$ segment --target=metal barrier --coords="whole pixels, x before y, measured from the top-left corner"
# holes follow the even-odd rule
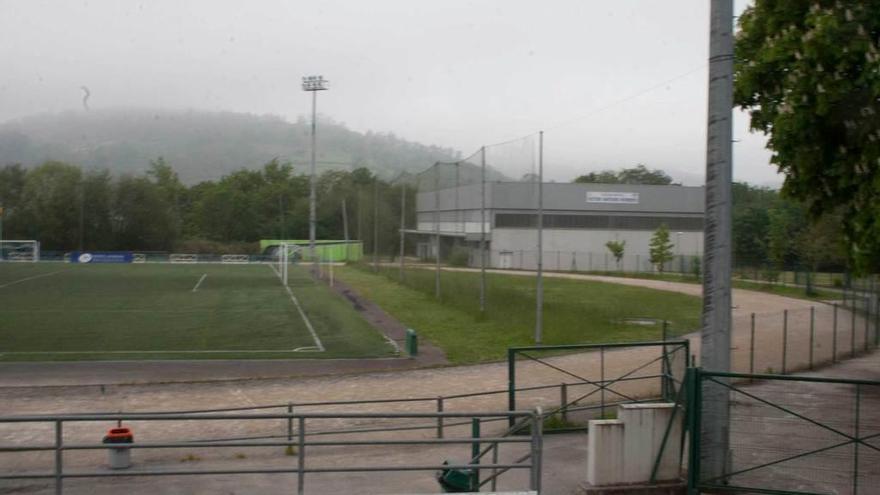
[[[297,474],[298,494],[304,493],[306,473],[400,472],[458,469],[474,473],[477,481],[481,470],[492,471],[492,476],[484,481],[493,483],[497,476],[512,469],[529,469],[529,490],[539,491],[541,484],[541,416],[539,410],[471,413],[348,413],[326,414],[221,414],[201,415],[179,414],[75,415],[62,416],[55,415],[0,417],[0,423],[48,423],[54,425],[54,443],[0,446],[0,452],[11,453],[36,452],[54,452],[53,468],[51,472],[39,472],[0,473],[0,480],[45,479],[55,480],[55,493],[62,494],[65,479],[91,478],[284,473]],[[132,471],[89,470],[71,469],[65,464],[65,453],[108,449],[108,445],[101,443],[79,443],[65,440],[65,426],[72,423],[137,421],[137,423],[181,421],[212,422],[229,421],[243,422],[283,420],[289,425],[287,439],[282,441],[225,441],[221,442],[177,441],[142,441],[142,434],[135,443],[125,444],[125,448],[137,449],[226,448],[286,447],[296,449],[297,462],[295,466],[224,469],[160,469],[145,467]],[[472,427],[470,435],[453,438],[425,438],[403,439],[398,436],[391,439],[307,440],[307,425],[309,420],[400,419],[412,419],[416,418],[435,419],[467,418]],[[470,445],[472,456],[467,463],[410,464],[343,466],[337,465],[312,467],[306,465],[306,453],[317,447],[350,447],[418,445],[456,445]],[[487,421],[512,418],[518,426],[497,437],[481,437],[481,424]],[[527,444],[527,453],[510,462],[498,462],[498,448],[504,444]],[[481,448],[486,445],[494,454],[492,463],[481,463]],[[527,427],[529,435],[514,435]]]
[[[574,411],[598,410],[600,419],[605,417],[607,408],[623,403],[654,402],[658,395],[665,401],[673,401],[683,383],[685,370],[689,362],[689,340],[682,340],[601,344],[550,345],[514,347],[508,349],[508,409],[516,410],[518,392],[526,389],[517,388],[517,357],[522,357],[579,381],[560,387],[560,406],[546,411],[544,417],[560,414],[564,424],[568,422],[567,414]],[[534,356],[535,353],[550,353],[554,354],[581,350],[598,352],[598,379],[587,378],[580,372],[575,372]],[[606,356],[609,350],[658,348],[659,356],[649,357],[643,362],[630,363],[614,377],[606,376],[607,367]],[[641,394],[648,399],[636,397],[615,387],[632,382],[657,380],[656,393]],[[570,386],[587,386],[592,389],[570,400],[567,391]],[[638,374],[659,364],[659,373]],[[599,400],[593,399],[589,405],[578,405],[597,394]],[[611,401],[607,401],[607,395],[618,398]],[[587,429],[582,426],[567,429]]]
[[[690,433],[688,484],[690,494],[722,492],[811,495],[833,493],[876,493],[880,484],[880,420],[880,381],[872,381],[796,376],[711,372],[691,367],[686,382],[688,393],[688,429]],[[701,440],[701,426],[703,418],[703,398],[707,389],[720,387],[727,390],[730,396],[729,452],[725,472],[720,475],[704,473],[701,469],[702,451],[710,447]]]

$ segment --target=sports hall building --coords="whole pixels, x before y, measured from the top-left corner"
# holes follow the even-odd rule
[[[543,188],[543,247],[545,268],[563,270],[615,269],[614,261],[605,245],[610,240],[626,241],[624,260],[620,269],[650,271],[649,246],[652,235],[662,223],[668,227],[676,261],[671,262],[673,271],[686,262],[703,255],[704,187],[602,184],[544,183]],[[514,182],[493,182],[485,184],[485,199],[481,198],[481,183],[417,193],[416,205],[417,227],[406,231],[408,240],[414,240],[419,258],[433,258],[439,249],[444,260],[456,249],[468,251],[471,266],[479,266],[478,248],[481,235],[481,205],[484,212],[489,267],[533,269],[537,265],[538,188],[534,183]]]

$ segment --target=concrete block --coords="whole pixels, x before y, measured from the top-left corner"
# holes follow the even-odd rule
[[[667,427],[676,405],[669,403],[643,403],[641,404],[624,404],[619,407],[619,419],[625,424],[624,445],[625,472],[622,483],[644,483],[649,481],[656,457],[659,452]],[[679,413],[670,433],[657,474],[657,481],[678,479],[679,475],[679,468],[678,464],[682,417]]]
[[[620,420],[590,420],[588,426],[588,446],[587,481],[593,485],[602,485],[620,483],[624,476],[624,439],[625,431],[624,422]]]

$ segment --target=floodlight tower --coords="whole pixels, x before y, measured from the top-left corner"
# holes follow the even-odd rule
[[[302,78],[302,86],[303,90],[312,93],[311,148],[310,177],[309,216],[309,254],[312,265],[312,271],[315,272],[316,249],[315,245],[316,239],[316,96],[318,91],[327,90],[328,81],[324,80],[323,76],[307,76]]]

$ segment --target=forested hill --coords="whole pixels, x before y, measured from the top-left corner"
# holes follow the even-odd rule
[[[32,166],[51,159],[91,167],[105,168],[116,174],[144,172],[149,166],[149,162],[161,156],[171,164],[185,183],[216,179],[234,170],[259,168],[274,158],[292,163],[298,172],[306,172],[309,159],[309,121],[302,119],[294,124],[277,117],[225,112],[120,109],[87,112],[79,111],[33,116],[0,124],[0,165],[15,163]],[[455,150],[406,141],[391,134],[353,131],[327,118],[319,119],[317,163],[319,171],[334,169],[351,170],[364,166],[389,179],[401,171],[416,172],[428,167],[436,161],[449,161],[459,157]]]

